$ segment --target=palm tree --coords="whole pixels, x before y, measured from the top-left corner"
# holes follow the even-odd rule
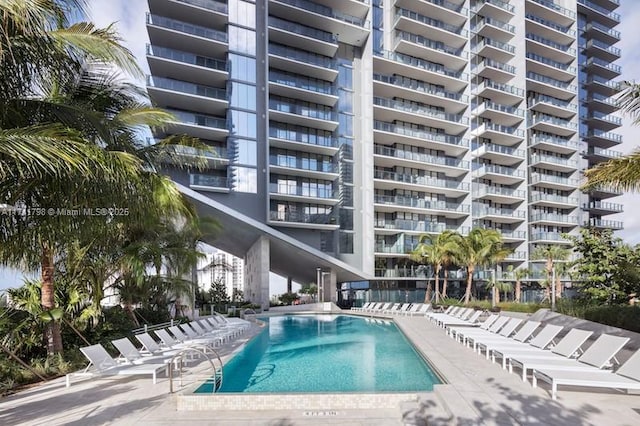
[[[466,279],[465,304],[469,303],[471,295],[473,277],[476,267],[493,265],[506,258],[510,251],[503,248],[501,234],[497,231],[492,229],[474,228],[470,232],[466,237],[461,238],[460,242],[458,255],[460,264],[465,266],[467,276]]]
[[[548,285],[545,289],[546,298],[550,291],[550,287],[553,285],[552,280],[553,273],[556,262],[560,261],[562,262],[567,260],[571,252],[567,249],[559,245],[541,245],[536,247],[532,254],[532,259],[541,259],[545,260],[545,269],[547,277],[546,281]],[[561,291],[561,289],[556,289],[556,292]]]
[[[446,231],[434,236],[425,234],[420,237],[418,244],[410,254],[410,258],[416,262],[422,264],[428,264],[433,267],[435,283],[435,302],[438,303],[440,295],[439,280],[439,275],[444,263],[448,261],[457,247],[456,240],[458,234],[452,231]],[[431,282],[429,281],[427,286],[427,290],[425,296],[425,303],[430,303],[432,292]]]
[[[515,281],[515,293],[514,298],[516,303],[520,303],[521,299],[521,281],[530,275],[530,271],[526,268],[519,268],[514,270],[513,266],[511,264],[507,269],[508,273],[512,276]]]
[[[628,155],[600,163],[585,172],[585,176],[588,180],[583,189],[590,189],[600,186],[604,186],[618,191],[625,192],[633,191],[636,192],[640,189],[640,149]],[[618,105],[620,106],[621,110],[633,118],[634,125],[640,124],[640,84],[628,82],[623,82],[622,86],[624,89],[617,98]]]

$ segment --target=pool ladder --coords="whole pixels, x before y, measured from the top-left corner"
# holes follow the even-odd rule
[[[223,367],[221,359],[217,351],[205,345],[199,345],[193,344],[184,348],[174,355],[168,365],[169,369],[169,377],[170,393],[174,393],[191,385],[200,387],[203,385],[211,385],[211,392],[215,393],[222,387],[223,379]],[[204,357],[204,361],[198,363],[191,368],[187,368],[186,365],[189,361],[193,361]]]

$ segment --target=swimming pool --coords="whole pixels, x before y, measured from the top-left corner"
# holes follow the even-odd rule
[[[392,322],[342,315],[287,315],[263,319],[268,323],[268,328],[243,348],[223,369],[223,384],[219,392],[228,393],[277,393],[352,392],[402,392],[431,391],[434,384],[440,383],[436,375]],[[195,393],[211,392],[211,386],[201,385]]]

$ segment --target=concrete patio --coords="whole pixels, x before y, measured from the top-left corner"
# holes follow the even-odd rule
[[[177,411],[176,394],[169,394],[168,378],[161,376],[157,385],[152,385],[150,379],[109,378],[77,381],[69,388],[65,388],[64,379],[58,379],[0,400],[0,425],[69,424],[73,425],[104,424],[128,425],[133,424],[158,425],[182,423],[224,425],[493,425],[640,425],[640,396],[610,391],[596,392],[580,392],[561,389],[558,401],[552,401],[546,388],[533,389],[529,383],[523,383],[517,374],[510,374],[446,336],[443,330],[421,317],[410,318],[395,318],[396,323],[446,380],[446,384],[436,386],[434,392],[421,394],[418,399],[401,403],[396,408],[358,410],[342,409],[251,410],[251,396],[247,396],[246,409],[230,411]],[[246,336],[222,349],[223,360],[261,329],[256,326]],[[339,393],[335,398],[343,399],[351,396]]]

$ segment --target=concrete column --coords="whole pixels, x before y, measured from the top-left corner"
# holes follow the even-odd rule
[[[261,305],[263,310],[269,310],[269,280],[270,258],[270,246],[268,238],[262,236],[254,243],[248,251],[245,258],[245,299],[255,304]]]
[[[292,279],[291,277],[287,277],[287,293],[292,293]]]
[[[336,292],[337,288],[337,277],[335,271],[331,270],[332,271],[323,271],[323,296],[322,298],[324,302],[337,302]]]

